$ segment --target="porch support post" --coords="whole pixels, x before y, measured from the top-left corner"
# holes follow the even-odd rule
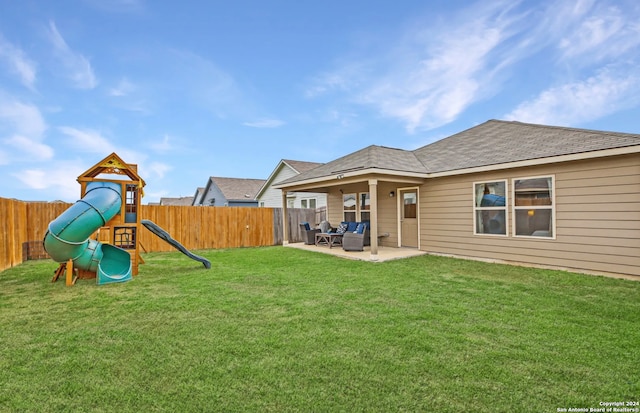
[[[282,191],[282,205],[283,219],[282,223],[283,233],[283,246],[285,246],[289,244],[288,233],[288,221],[287,198],[287,191],[283,190]]]
[[[370,259],[373,261],[378,261],[378,208],[377,193],[378,183],[377,179],[369,179],[370,208],[370,215],[371,219],[370,226]]]

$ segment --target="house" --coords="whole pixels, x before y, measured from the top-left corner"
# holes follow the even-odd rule
[[[161,197],[159,203],[159,205],[170,206],[191,206],[193,203],[193,197],[189,196],[190,197]]]
[[[283,204],[282,195],[282,191],[273,187],[274,184],[298,175],[321,165],[321,163],[290,160],[284,159],[280,161],[258,193],[256,197],[261,207],[267,207],[282,208]],[[288,208],[316,208],[326,207],[326,193],[302,192],[288,192],[286,199]]]
[[[266,180],[257,179],[229,178],[225,177],[210,177],[207,184],[204,189],[197,205],[206,206],[225,206],[258,207],[258,202],[256,198],[256,194],[264,184]]]
[[[202,204],[202,200],[204,193],[205,188],[203,187],[198,187],[192,198],[192,204],[190,205],[195,206],[200,205]]]
[[[328,193],[327,218],[333,223],[355,220],[369,220],[371,224],[370,259],[376,261],[379,247],[403,247],[416,248],[429,253],[534,266],[568,269],[594,273],[611,273],[640,276],[640,135],[530,124],[510,121],[492,120],[412,151],[378,146],[370,146],[276,184],[284,200],[289,192],[324,192]]]

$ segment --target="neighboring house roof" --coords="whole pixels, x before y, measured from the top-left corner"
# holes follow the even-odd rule
[[[283,159],[281,162],[289,166],[298,173],[302,173],[315,168],[323,164],[322,163],[314,162],[303,161],[293,160],[289,160]]]
[[[260,198],[264,192],[272,185],[274,180],[278,175],[279,172],[286,166],[290,168],[297,174],[303,173],[307,171],[311,170],[323,164],[314,162],[301,161],[293,160],[288,160],[282,159],[274,169],[268,178],[261,187],[256,194],[256,198]]]
[[[482,124],[412,151],[373,145],[330,162],[279,183],[275,187],[347,173],[375,169],[380,170],[421,174],[426,177],[431,174],[525,161],[629,147],[640,145],[640,135],[632,134],[530,124],[512,121],[490,120]]]
[[[217,186],[227,200],[233,200],[237,201],[241,200],[245,201],[250,200],[255,200],[258,192],[266,180],[260,179],[228,178],[224,177],[210,177],[210,181],[207,186],[207,190],[211,183],[213,183]]]
[[[181,197],[177,198],[165,197],[161,197],[160,200],[159,204],[161,205],[168,206],[191,206],[193,202],[193,197]]]

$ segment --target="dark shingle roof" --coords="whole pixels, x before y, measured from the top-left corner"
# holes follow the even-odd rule
[[[279,184],[299,181],[321,177],[336,175],[342,173],[373,168],[396,171],[413,172],[426,172],[424,167],[412,152],[401,149],[372,145],[363,149],[330,162],[321,165],[282,182]]]
[[[413,151],[430,173],[440,172],[544,158],[640,145],[640,135],[632,134],[530,124],[511,121],[490,120],[482,124],[438,141]]]
[[[531,124],[512,121],[490,120],[484,123],[415,150],[410,151],[373,145],[320,166],[282,182],[286,184],[317,178],[332,176],[340,173],[374,168],[384,170],[427,174],[531,160],[640,145],[640,135],[633,134]]]
[[[160,200],[159,204],[161,205],[170,206],[191,206],[193,202],[194,197],[190,196],[186,197],[180,197],[176,198],[172,197],[161,197]]]
[[[256,195],[265,182],[265,180],[261,179],[225,178],[227,177],[209,177],[215,183],[222,192],[227,200],[242,200],[255,199]]]
[[[302,173],[315,168],[323,164],[320,163],[314,162],[301,161],[293,160],[284,160],[283,158],[283,162],[284,162],[294,169],[297,173]]]

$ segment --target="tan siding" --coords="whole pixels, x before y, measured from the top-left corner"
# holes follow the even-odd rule
[[[378,235],[380,236],[388,232],[389,236],[381,238],[380,245],[385,246],[394,247],[398,247],[398,234],[397,211],[397,193],[398,193],[396,185],[388,182],[380,182],[378,190]],[[396,192],[396,197],[392,198],[389,197],[389,192],[392,191]]]
[[[512,170],[441,178],[430,180],[421,188],[421,249],[431,252],[438,253],[598,272],[607,272],[640,275],[640,158],[637,154],[612,158],[516,169]],[[544,175],[554,175],[556,192],[556,239],[534,239],[512,236],[511,179]],[[508,178],[509,191],[508,226],[509,236],[473,236],[473,183]]]

